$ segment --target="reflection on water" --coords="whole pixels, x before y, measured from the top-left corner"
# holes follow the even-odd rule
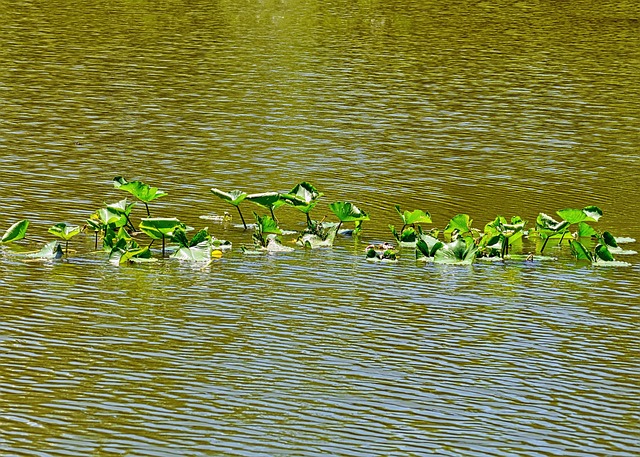
[[[606,212],[598,227],[640,239],[638,212],[639,53],[637,12],[629,2],[593,6],[576,0],[557,5],[513,3],[355,2],[190,2],[152,2],[0,3],[0,105],[0,197],[3,228],[18,219],[31,218],[28,243],[0,250],[1,287],[0,452],[9,455],[443,455],[638,455],[637,318],[638,256],[624,269],[597,269],[575,264],[558,249],[556,263],[484,264],[458,268],[418,264],[405,251],[398,266],[365,263],[362,244],[390,238],[387,223],[399,223],[392,205],[430,210],[437,228],[458,212],[470,213],[479,229],[497,215],[520,215],[532,223],[538,212],[596,204]],[[202,227],[199,215],[227,210],[207,189],[287,190],[302,179],[311,181],[326,195],[313,213],[320,219],[332,200],[352,200],[372,214],[361,239],[340,238],[334,249],[254,258],[243,257],[237,246],[250,242],[248,233],[215,224],[211,231],[236,243],[234,251],[205,269],[167,261],[119,269],[92,252],[92,239],[73,239],[71,259],[57,263],[23,263],[14,250],[37,248],[50,224],[64,221],[79,224],[104,202],[123,197],[109,183],[116,174],[153,183],[170,194],[152,205],[154,215],[175,215],[191,225]],[[283,209],[279,214],[286,227],[299,227],[299,214]]]

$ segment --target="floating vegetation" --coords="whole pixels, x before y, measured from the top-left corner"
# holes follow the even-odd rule
[[[451,218],[442,230],[434,227],[424,230],[423,225],[433,223],[430,213],[422,209],[402,210],[399,204],[394,209],[403,221],[399,231],[393,224],[388,225],[395,243],[367,244],[364,259],[377,262],[398,262],[403,251],[412,248],[417,261],[456,265],[470,265],[476,261],[523,262],[555,261],[559,257],[545,255],[544,251],[551,240],[559,247],[566,246],[575,260],[597,266],[626,266],[631,264],[614,259],[614,255],[635,255],[636,250],[622,248],[619,244],[636,242],[630,237],[615,237],[610,231],[599,231],[593,226],[604,214],[597,206],[587,206],[581,209],[567,208],[556,211],[555,217],[539,212],[533,229],[526,231],[527,222],[519,216],[505,217],[498,215],[481,230],[474,227],[472,218],[468,214],[460,213]],[[222,257],[233,248],[231,242],[214,237],[206,226],[190,235],[193,229],[175,217],[150,217],[149,203],[168,194],[140,181],[128,181],[122,177],[115,177],[113,183],[115,188],[126,191],[145,204],[146,217],[140,217],[137,227],[132,220],[136,203],[123,199],[96,209],[85,221],[84,226],[57,222],[47,232],[65,241],[64,247],[57,241],[48,242],[40,251],[21,255],[26,260],[58,260],[69,257],[68,245],[71,239],[84,232],[95,238],[95,251],[99,250],[99,243],[108,260],[117,265],[154,262],[165,258],[168,250],[169,258],[206,266],[214,259]],[[338,234],[359,235],[364,221],[370,220],[370,215],[350,201],[337,201],[327,205],[338,221],[314,220],[310,215],[324,194],[307,181],[302,181],[285,193],[271,191],[251,194],[238,190],[227,192],[214,188],[210,189],[213,194],[237,209],[244,229],[252,228],[251,244],[240,248],[246,254],[290,252],[296,250],[288,242],[306,249],[331,248]],[[285,205],[289,206],[304,214],[306,227],[298,231],[281,229],[274,210]],[[29,220],[23,219],[11,225],[0,239],[1,245],[17,242],[26,238]],[[253,212],[255,224],[247,224],[239,206],[246,200],[267,210],[269,214],[263,215]],[[221,216],[203,216],[199,218],[222,223],[231,222],[231,214],[226,212]],[[155,241],[161,241],[161,255],[151,249]],[[353,228],[340,230],[345,223],[354,223]],[[529,243],[526,250],[522,243],[528,239]]]

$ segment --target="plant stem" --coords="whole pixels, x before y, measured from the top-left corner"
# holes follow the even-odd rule
[[[547,237],[544,242],[541,248],[540,254],[542,254],[544,250],[545,246],[546,248],[547,243],[550,238],[550,236],[547,236]]]
[[[564,238],[564,237],[567,232],[563,232],[562,236],[558,244],[558,246],[560,246]]]
[[[162,256],[164,259],[165,253],[165,237],[163,233],[162,240]]]
[[[244,219],[240,209],[239,206],[236,206],[237,209],[243,224],[245,230],[247,230],[247,226]]]
[[[149,208],[147,203],[145,202],[143,202],[145,206],[148,217],[151,217],[150,214]]]
[[[66,240],[65,247],[65,257],[68,257],[68,240]]]

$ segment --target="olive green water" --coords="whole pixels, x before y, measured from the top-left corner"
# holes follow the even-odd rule
[[[498,214],[523,216],[532,226],[538,213],[594,204],[605,210],[597,228],[640,240],[640,13],[635,2],[263,1],[0,1],[0,230],[23,217],[32,220],[27,240],[0,250],[0,456],[203,456],[207,455],[468,456],[637,456],[640,452],[640,404],[639,255],[625,256],[629,268],[597,268],[571,261],[566,248],[549,247],[558,262],[489,264],[457,267],[417,264],[407,250],[398,264],[367,264],[362,248],[369,242],[391,241],[387,225],[400,222],[392,205],[429,210],[437,228],[458,212],[470,213],[479,229]],[[17,254],[53,239],[45,230],[57,221],[81,224],[97,207],[125,196],[110,184],[116,174],[157,185],[170,195],[152,204],[153,215],[172,216],[234,242],[234,250],[205,268],[167,260],[148,265],[116,267],[93,249],[91,237],[75,237],[68,261],[25,263]],[[350,199],[372,215],[360,238],[340,237],[332,249],[248,258],[239,251],[251,233],[198,218],[229,209],[208,190],[283,191],[306,179],[325,193],[313,216],[329,215],[328,202]],[[277,211],[284,227],[300,229],[301,215],[285,207]]]

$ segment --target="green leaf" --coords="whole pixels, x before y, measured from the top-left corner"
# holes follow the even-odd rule
[[[0,243],[7,243],[17,241],[24,238],[29,224],[29,220],[25,219],[13,224],[5,233],[0,240]]]
[[[148,203],[158,198],[168,195],[166,192],[159,191],[157,187],[152,187],[140,181],[133,181],[129,182],[120,176],[114,178],[113,183],[114,183],[114,187],[128,192],[143,202]]]
[[[48,233],[55,235],[66,241],[70,240],[72,238],[81,232],[81,227],[76,225],[69,225],[65,223],[59,223],[49,228]]]
[[[256,230],[263,234],[283,234],[277,223],[274,219],[267,215],[261,216],[254,212],[254,216],[256,220]]]
[[[142,218],[139,225],[139,229],[153,239],[162,239],[166,237],[170,237],[177,228],[183,228],[187,227],[176,218]]]
[[[587,260],[591,262],[593,261],[593,256],[584,245],[580,242],[576,240],[570,240],[570,247],[571,251],[577,260]]]
[[[588,206],[584,208],[583,207],[583,211],[587,217],[586,221],[592,221],[597,222],[599,219],[603,214],[603,212],[599,207],[595,206]]]
[[[210,188],[211,192],[218,197],[230,204],[237,207],[247,196],[246,193],[239,190],[234,190],[228,193],[220,190],[216,188]]]
[[[123,216],[129,216],[136,202],[128,202],[127,197],[117,202],[110,204],[106,204],[106,209],[118,215]]]
[[[619,247],[614,236],[613,236],[610,232],[606,231],[602,233],[602,237],[601,239],[603,244],[608,247],[617,248]]]
[[[211,260],[211,249],[208,242],[206,241],[199,244],[188,247],[184,246],[180,247],[171,257],[179,260],[193,262],[207,262]]]
[[[536,222],[536,227],[541,236],[543,235],[547,237],[552,235],[565,232],[571,224],[571,222],[564,220],[559,222],[544,213],[539,213]]]
[[[430,213],[417,209],[411,212],[405,210],[403,213],[399,205],[395,205],[395,209],[401,217],[403,221],[404,225],[411,225],[419,223],[432,223],[431,217]]]
[[[441,248],[436,251],[434,258],[434,262],[438,263],[455,264],[471,264],[475,259],[477,252],[477,248],[474,243],[472,238],[468,237],[464,238],[460,237],[450,243],[444,244]]]
[[[285,204],[285,200],[282,197],[280,193],[276,192],[267,192],[263,193],[250,194],[246,196],[246,200],[256,204],[267,209],[272,210],[277,208]]]
[[[580,222],[578,225],[577,236],[579,238],[586,238],[593,237],[598,235],[595,229],[593,228],[588,224],[584,222]]]
[[[313,185],[305,181],[296,185],[289,193],[280,195],[284,202],[292,206],[307,215],[316,205],[319,199],[323,194],[316,189]]]
[[[121,227],[126,225],[127,221],[126,216],[106,207],[98,210],[94,215],[105,225],[109,225],[113,224],[116,227]]]
[[[148,203],[158,198],[168,195],[166,192],[158,190],[158,188],[150,186],[140,181],[134,181],[128,182],[122,177],[116,177],[114,180],[114,187],[128,192],[143,202]]]
[[[444,236],[450,236],[456,231],[463,236],[471,232],[471,228],[472,220],[467,214],[458,214],[451,219],[447,225],[444,230]]]
[[[422,254],[422,257],[431,258],[435,256],[436,252],[444,246],[442,242],[435,238],[427,234],[422,233],[416,243],[416,257],[420,258],[418,253]]]
[[[609,250],[606,245],[600,244],[598,244],[595,248],[595,254],[600,260],[610,262],[608,261],[613,261],[615,260],[613,256]]]
[[[575,209],[569,208],[560,210],[555,213],[560,217],[571,224],[573,224],[585,221],[590,221],[597,222],[603,213],[601,209],[596,206],[588,206],[582,209]]]
[[[48,243],[39,251],[35,253],[26,254],[25,257],[32,258],[32,259],[49,260],[59,259],[63,257],[64,254],[61,246],[58,241],[53,241]]]
[[[355,205],[349,202],[343,201],[330,203],[329,207],[331,210],[338,218],[342,222],[347,222],[366,221],[370,220],[369,215],[365,212],[361,210]]]

